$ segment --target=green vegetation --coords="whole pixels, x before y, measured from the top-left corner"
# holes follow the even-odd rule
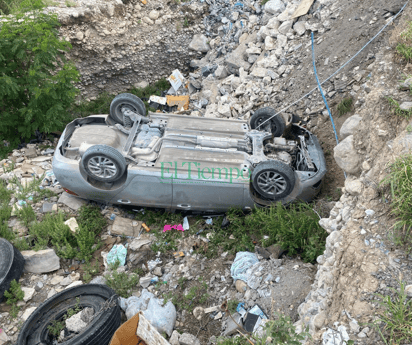
[[[94,114],[108,114],[111,102],[115,96],[104,92],[94,100],[90,101],[82,101],[79,103],[72,106],[71,111],[74,117],[85,117]],[[155,111],[155,109],[149,107],[148,99],[151,95],[155,95],[160,96],[162,91],[168,90],[170,86],[169,82],[165,79],[160,79],[160,80],[151,85],[144,88],[133,88],[128,92],[133,94],[142,99],[146,107],[147,111]]]
[[[82,278],[85,283],[89,283],[93,278],[93,277],[98,275],[100,272],[99,262],[98,261],[94,261],[96,262],[92,265],[89,261],[83,268],[84,272]]]
[[[387,98],[393,113],[398,116],[408,119],[411,117],[412,113],[412,109],[408,110],[403,110],[401,109],[399,104],[397,101],[390,97]]]
[[[75,2],[66,0],[65,3],[67,7],[75,7],[76,5],[76,3]]]
[[[391,207],[391,211],[398,219],[394,226],[394,240],[397,245],[405,245],[408,252],[412,251],[412,236],[411,232],[412,226],[412,182],[412,155],[408,155],[397,158],[396,160],[389,168],[389,175],[380,183],[390,187],[391,197],[392,195]]]
[[[353,100],[352,98],[345,98],[338,104],[337,109],[339,116],[345,115],[346,114],[352,110]]]
[[[412,342],[412,299],[408,298],[405,289],[405,284],[400,281],[400,289],[397,290],[392,288],[393,296],[377,294],[379,298],[378,302],[382,308],[378,315],[378,319],[373,323],[385,344],[404,344]]]
[[[61,320],[53,320],[51,325],[50,325],[46,328],[49,330],[50,334],[54,336],[55,337],[59,337],[59,336],[61,332],[65,327],[65,321],[82,310],[82,309],[79,304],[80,300],[77,296],[76,301],[76,303],[74,307],[74,310],[73,308],[69,308],[64,315]]]
[[[19,311],[19,307],[17,307],[17,303],[18,301],[22,301],[24,297],[24,293],[21,288],[21,286],[16,280],[12,280],[10,284],[10,286],[9,290],[4,292],[4,296],[6,300],[6,304],[13,306],[10,312],[10,315],[12,318],[16,318]]]
[[[408,22],[408,27],[405,31],[401,33],[396,49],[399,55],[408,62],[412,61],[412,22]]]
[[[81,225],[82,228],[86,229],[91,232],[95,233],[97,235],[102,232],[103,228],[107,226],[107,219],[102,216],[100,208],[97,206],[90,205],[86,205],[81,207],[79,211],[79,215],[77,219],[79,226]]]
[[[299,345],[307,338],[311,338],[307,330],[297,334],[296,328],[289,317],[278,313],[276,318],[267,322],[264,327],[265,333],[264,337],[258,337],[255,335],[245,335],[235,338],[218,339],[218,345],[248,345],[252,344],[257,345],[276,344]]]
[[[196,306],[206,303],[209,297],[208,293],[207,295],[208,286],[201,276],[198,280],[194,280],[191,284],[194,284],[190,287],[188,287],[188,280],[182,276],[178,281],[178,286],[173,292],[171,291],[164,295],[164,304],[171,300],[178,310],[186,310],[191,313]]]
[[[73,102],[78,91],[73,84],[79,80],[79,74],[73,63],[66,62],[64,54],[71,48],[70,43],[59,38],[58,29],[59,23],[56,15],[42,13],[43,3],[39,0],[20,2],[20,11],[16,13],[14,18],[3,22],[0,31],[1,38],[0,43],[0,111],[1,115],[0,128],[0,142],[7,141],[10,145],[0,147],[0,155],[4,155],[12,149],[23,140],[31,139],[36,130],[47,133],[63,129],[71,117],[68,110]],[[35,10],[33,15],[27,15],[22,12],[27,9]]]
[[[185,16],[183,26],[185,27],[189,27],[189,22],[187,18]]]
[[[318,223],[319,217],[308,204],[298,203],[284,207],[279,203],[267,208],[256,208],[249,213],[245,213],[238,209],[232,209],[227,212],[226,218],[230,221],[230,225],[221,229],[222,217],[213,218],[213,225],[207,225],[201,216],[194,217],[189,230],[183,232],[174,230],[163,232],[163,224],[178,224],[182,222],[182,214],[160,213],[145,209],[145,215],[139,214],[135,218],[145,221],[152,229],[152,233],[157,237],[157,243],[152,245],[152,250],[164,252],[177,249],[177,240],[197,233],[203,229],[202,236],[206,236],[210,232],[208,245],[196,250],[210,257],[218,255],[219,251],[228,251],[233,254],[239,251],[253,251],[256,243],[265,247],[274,244],[279,244],[290,256],[299,255],[304,261],[313,263],[323,251],[327,234]]]
[[[228,309],[231,314],[235,313],[237,309],[237,307],[239,303],[240,302],[236,299],[232,300],[229,300],[228,303]]]
[[[262,5],[265,5],[269,0],[263,0],[259,3]]]
[[[124,298],[131,297],[132,291],[136,287],[139,282],[139,276],[135,273],[130,274],[125,272],[117,272],[115,268],[111,273],[105,276],[106,284],[112,289],[116,292],[116,294]]]

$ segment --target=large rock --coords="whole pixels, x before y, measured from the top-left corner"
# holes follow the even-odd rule
[[[60,269],[60,261],[54,250],[55,249],[47,249],[45,250],[35,251],[31,250],[27,251],[22,251],[21,253],[25,260],[25,267],[24,267],[26,271],[31,273],[40,274],[54,271]]]
[[[69,194],[65,192],[63,192],[58,201],[58,203],[62,203],[67,206],[76,211],[82,206],[86,204],[88,202],[84,200],[75,196]]]
[[[228,70],[230,74],[239,74],[239,70],[242,66],[246,72],[250,69],[251,64],[246,61],[245,61],[244,57],[246,56],[246,51],[248,47],[245,43],[241,43],[232,53],[231,52],[225,60],[227,66],[227,70]]]
[[[270,14],[277,14],[282,13],[285,9],[286,7],[284,3],[280,0],[269,0],[264,6],[265,13],[266,12]]]
[[[189,49],[191,49],[200,52],[208,52],[210,48],[207,37],[202,34],[197,34],[195,35],[194,35],[192,40],[189,45]]]
[[[347,178],[345,181],[345,189],[350,195],[357,196],[361,194],[363,189],[363,184],[360,180]]]
[[[360,171],[361,165],[361,158],[354,147],[353,142],[353,135],[350,135],[345,139],[338,144],[334,149],[334,157],[336,162],[339,166],[341,168],[346,172],[351,174],[355,174]]]
[[[306,27],[305,22],[301,21],[294,23],[293,29],[295,30],[295,31],[297,35],[302,36],[306,31]]]
[[[84,330],[87,326],[87,323],[82,320],[81,317],[81,312],[78,313],[72,316],[65,321],[67,329],[72,332],[79,333]]]
[[[362,117],[358,115],[354,115],[350,117],[349,117],[343,124],[340,130],[340,133],[341,139],[344,139],[350,135],[352,135],[357,127],[358,127],[360,122],[362,119]]]

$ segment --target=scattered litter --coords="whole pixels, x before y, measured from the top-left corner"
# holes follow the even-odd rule
[[[189,95],[182,95],[178,96],[172,95],[167,95],[167,104],[172,107],[175,106],[177,106],[177,110],[179,111],[184,110],[188,110],[189,108]]]
[[[79,226],[77,222],[76,218],[73,217],[64,222],[64,224],[68,226],[73,233],[74,233],[78,230]]]
[[[231,267],[231,275],[234,280],[235,281],[239,279],[244,281],[248,283],[248,278],[249,280],[250,275],[246,273],[248,269],[252,266],[257,263],[259,263],[259,261],[257,257],[254,253],[246,252],[238,252],[236,255],[235,259]]]
[[[182,85],[184,81],[184,78],[180,71],[176,69],[172,73],[167,79],[170,83],[175,91],[177,91]]]
[[[213,222],[212,218],[208,218],[207,220],[206,218],[206,224],[207,224],[211,225]]]
[[[114,245],[113,247],[107,255],[106,259],[108,264],[115,264],[118,260],[120,264],[120,266],[124,266],[126,261],[127,249],[126,247],[121,244],[117,245]]]
[[[144,223],[143,222],[141,226],[147,231],[145,232],[148,232],[150,231],[150,228]]]
[[[304,15],[308,12],[314,1],[315,0],[302,0],[295,12],[293,13],[292,18],[293,19]]]
[[[166,100],[168,100],[164,97],[161,97],[153,95],[151,97],[150,95],[149,102],[152,103],[157,103],[159,104],[164,105],[166,104]]]
[[[145,288],[142,292],[141,297],[132,296],[127,299],[121,298],[119,302],[121,308],[125,311],[127,319],[131,319],[135,315],[141,311],[145,317],[160,333],[165,332],[170,336],[171,336],[176,320],[176,311],[175,307],[171,301],[162,306],[161,301],[148,291]]]
[[[175,258],[179,257],[183,257],[186,255],[181,251],[179,252],[175,252],[173,253],[174,257],[177,257]]]
[[[164,228],[163,232],[170,231],[173,229],[180,231],[184,231],[185,230],[181,224],[175,225],[168,225],[168,224],[164,226]]]
[[[183,222],[183,229],[185,230],[189,230],[189,225],[188,218],[186,217],[184,217]]]
[[[113,212],[110,216],[110,220],[114,221],[116,217],[116,216]]]
[[[215,306],[213,307],[205,308],[204,311],[206,314],[219,311],[220,309],[220,307],[219,306]]]
[[[159,259],[161,258],[156,258],[155,260],[151,260],[147,262],[148,267],[149,271],[152,271],[157,265],[162,263],[163,262]]]

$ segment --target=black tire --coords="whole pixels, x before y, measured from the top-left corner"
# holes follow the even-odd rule
[[[295,175],[293,169],[284,163],[273,160],[259,163],[255,168],[252,174],[252,184],[255,190],[263,197],[275,201],[280,200],[291,193],[295,184]],[[272,181],[275,177],[276,181]]]
[[[82,161],[83,167],[88,175],[97,181],[112,182],[121,178],[126,170],[127,164],[125,159],[121,153],[113,147],[105,145],[95,145],[86,150],[87,151],[83,154]]]
[[[264,124],[257,129],[262,131],[265,130],[271,132],[274,137],[280,137],[284,132],[286,125],[284,118],[280,115],[274,116],[276,117],[271,118],[276,112],[273,108],[269,107],[263,107],[265,108],[258,109],[253,115],[250,120],[250,127],[255,130],[260,124],[265,123]],[[264,123],[264,122],[270,118],[272,119]]]
[[[22,274],[24,267],[25,260],[21,253],[9,242],[1,237],[0,240],[0,302],[2,301],[5,290],[6,291],[10,288],[10,284],[12,280],[18,281]]]
[[[143,116],[146,116],[146,109],[144,104],[142,100],[136,96],[132,94],[128,93],[123,93],[116,96],[112,101],[110,107],[110,116],[114,121],[123,125],[128,125],[123,122],[123,114],[121,110],[124,107],[128,108],[128,109],[138,113]]]
[[[47,328],[51,324],[53,320],[61,320],[69,308],[74,308],[77,302],[76,298],[79,298],[79,304],[81,308],[92,307],[97,314],[109,299],[113,300],[113,305],[105,310],[99,315],[95,317],[83,332],[58,345],[108,345],[110,342],[115,331],[120,327],[121,321],[121,314],[118,302],[118,297],[115,292],[105,285],[93,284],[87,284],[64,290],[45,301],[33,312],[23,325],[17,341],[17,345],[40,345],[52,344],[52,338]]]

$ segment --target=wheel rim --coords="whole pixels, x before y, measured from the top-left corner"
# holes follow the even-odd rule
[[[118,169],[115,163],[110,159],[104,156],[96,156],[91,158],[88,162],[88,167],[92,174],[99,178],[108,179],[112,178],[117,175]]]
[[[258,175],[257,180],[257,184],[260,189],[264,192],[271,195],[278,195],[286,191],[287,187],[287,182],[285,178],[277,172],[271,171],[265,171]]]

